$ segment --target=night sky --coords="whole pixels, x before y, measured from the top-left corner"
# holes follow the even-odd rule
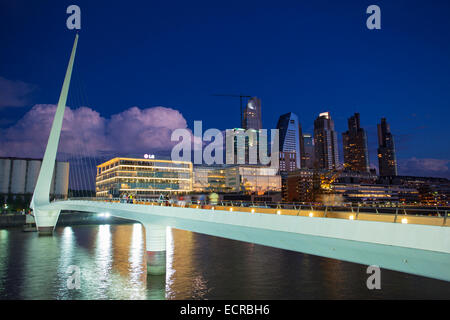
[[[87,106],[83,111],[75,110],[68,121],[75,131],[80,127],[78,120],[97,116],[83,131],[93,133],[93,139],[99,140],[89,148],[98,149],[102,144],[127,153],[164,150],[164,141],[176,126],[193,128],[193,120],[203,120],[203,127],[225,129],[239,126],[239,99],[211,96],[217,93],[253,95],[261,98],[264,128],[275,128],[279,115],[294,111],[299,117],[304,133],[312,133],[314,120],[320,112],[330,111],[341,141],[343,131],[347,130],[347,119],[355,112],[361,113],[361,124],[367,130],[371,164],[376,166],[376,124],[385,116],[395,137],[400,174],[450,177],[449,119],[450,115],[450,2],[445,0],[333,1],[242,1],[58,1],[0,0],[0,156],[43,156],[43,146],[36,149],[31,148],[45,140],[49,130],[29,123],[38,119],[41,124],[52,117],[49,107],[33,106],[56,104],[75,33],[66,28],[66,7],[74,3],[81,8],[81,28],[73,82],[68,104],[71,109]],[[366,25],[366,9],[371,3],[381,7],[381,30],[367,30]],[[173,123],[160,130],[158,126],[164,119]],[[77,99],[75,95],[82,87],[85,93]]]

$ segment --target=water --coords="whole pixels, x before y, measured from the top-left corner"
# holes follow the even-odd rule
[[[381,271],[381,290],[368,290],[366,286],[367,275],[365,266],[283,250],[214,237],[173,229],[168,233],[167,262],[167,274],[163,276],[146,276],[144,230],[140,224],[113,225],[104,224],[93,226],[57,227],[53,237],[40,237],[35,233],[25,233],[20,230],[0,230],[0,299],[381,299],[450,299],[450,283],[386,270]],[[70,265],[79,265],[81,272],[81,289],[67,289]]]

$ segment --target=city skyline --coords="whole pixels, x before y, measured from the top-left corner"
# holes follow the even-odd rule
[[[445,54],[450,47],[439,38],[448,23],[442,16],[448,5],[422,6],[419,14],[434,18],[435,27],[418,23],[411,33],[411,26],[404,28],[405,22],[419,15],[418,9],[412,9],[407,16],[395,17],[402,9],[398,4],[382,4],[384,27],[397,32],[393,35],[383,29],[376,33],[369,32],[364,25],[366,16],[362,5],[325,3],[338,14],[334,17],[317,11],[314,5],[283,3],[278,8],[280,26],[273,33],[265,34],[266,42],[230,43],[228,37],[241,32],[260,40],[260,32],[241,15],[234,13],[234,3],[225,8],[224,17],[210,27],[215,31],[220,30],[221,22],[232,17],[238,19],[229,31],[220,33],[217,39],[208,37],[209,42],[198,42],[213,31],[199,30],[196,23],[182,17],[178,11],[173,13],[185,30],[182,34],[196,30],[191,37],[200,48],[186,47],[185,41],[172,33],[166,33],[158,29],[146,36],[148,29],[132,22],[141,14],[128,7],[124,28],[115,36],[125,45],[117,56],[99,60],[98,56],[117,48],[108,34],[98,28],[104,20],[98,15],[101,6],[82,1],[78,4],[86,14],[80,34],[82,40],[74,79],[76,85],[84,87],[89,98],[83,102],[69,97],[69,106],[75,108],[87,104],[87,109],[75,109],[69,131],[79,127],[81,119],[86,116],[92,117],[92,123],[84,124],[84,128],[97,134],[100,140],[108,140],[112,146],[127,153],[133,153],[126,141],[136,141],[136,153],[143,149],[150,151],[167,148],[167,137],[173,126],[192,128],[194,120],[203,120],[208,127],[230,128],[239,126],[239,102],[232,99],[219,99],[210,96],[215,92],[244,93],[260,97],[264,108],[263,128],[274,128],[279,114],[293,112],[301,116],[303,132],[312,133],[314,117],[320,112],[329,111],[334,115],[340,154],[342,150],[341,133],[345,131],[347,117],[355,112],[360,112],[367,134],[371,167],[377,167],[377,122],[385,116],[389,121],[396,139],[399,174],[450,177],[449,165],[450,151],[432,138],[446,135],[445,126],[439,125],[448,112],[448,90],[435,91],[445,83],[449,64]],[[2,156],[27,156],[27,151],[38,157],[43,155],[35,147],[46,135],[29,124],[29,118],[48,118],[51,110],[46,104],[55,102],[59,84],[54,75],[62,73],[66,51],[74,36],[64,28],[64,18],[59,21],[52,18],[65,11],[66,4],[46,5],[26,4],[30,12],[40,12],[45,19],[30,31],[30,13],[21,14],[20,7],[24,2],[17,1],[13,4],[3,4],[8,15],[1,19],[6,48],[2,53],[1,65],[0,86],[5,94],[0,99],[0,123]],[[340,33],[348,38],[338,51],[335,47],[328,55],[322,45],[301,31],[301,18],[311,13],[319,24],[325,17],[332,19],[318,31],[320,39],[329,46]],[[283,51],[270,49],[276,42],[276,34],[281,31],[300,40],[282,44]],[[425,38],[430,49],[439,46],[440,54],[428,60],[431,51],[415,49],[414,44]],[[151,134],[159,125],[149,117],[157,119],[164,117],[173,125],[160,128],[163,132],[157,136]],[[193,63],[170,68],[168,63],[182,57],[187,52]],[[182,52],[166,54],[174,46],[161,38],[166,36],[184,46]],[[136,128],[119,136],[113,132],[120,129],[119,119]],[[270,11],[271,7],[261,3],[255,14],[263,18]],[[225,60],[227,68],[210,68],[217,59]],[[206,5],[201,6],[199,17],[206,17],[212,9]],[[176,79],[182,73],[191,76],[189,84]],[[145,62],[141,72],[134,73],[137,61]],[[247,58],[256,48],[261,59]],[[150,135],[144,140],[137,138],[144,129]],[[156,66],[162,63],[168,75],[160,78],[162,70]],[[167,9],[163,6],[149,11],[151,15]],[[309,41],[311,48],[303,53],[299,51]],[[298,19],[292,20],[288,9],[292,9]],[[111,4],[108,10],[115,13],[119,8]],[[160,23],[157,16],[151,26],[156,28]],[[338,21],[338,28],[328,28],[332,23]],[[283,60],[281,52],[292,52]],[[262,62],[269,58],[272,68]],[[38,61],[33,52],[42,52]],[[137,56],[132,62],[127,56]],[[390,58],[384,56],[389,48]],[[300,76],[306,72],[313,77]],[[236,44],[238,50],[229,51]],[[25,31],[18,28],[19,24],[24,26]],[[204,56],[205,47],[210,56]],[[310,62],[302,64],[302,58]],[[395,43],[402,39],[401,46]],[[90,145],[95,150],[99,145]]]
[[[397,163],[398,170],[396,170],[396,174],[401,175],[439,177],[450,178],[450,173],[445,170],[440,171],[436,170],[431,170],[427,172],[430,174],[415,174],[414,171],[416,165],[423,165],[432,167],[436,165],[432,159],[422,159],[426,161],[419,164],[420,160],[414,157],[408,160],[409,162],[413,162],[417,160],[418,163],[413,165],[413,169],[406,169]],[[369,154],[369,169],[376,169],[379,175],[379,160],[373,161],[374,155],[376,159],[378,153],[378,139],[372,139],[370,140],[366,138],[368,150],[372,150]],[[155,111],[155,109],[162,109],[169,114],[174,114],[181,119],[182,128],[184,126],[189,130],[191,129],[182,118],[182,115],[178,112],[169,108],[159,107],[143,110],[133,107],[132,109],[126,110],[123,113],[129,113],[135,111],[144,118],[146,113],[151,113]],[[344,156],[344,146],[342,136],[345,132],[342,132],[335,130],[337,142],[337,157],[339,166],[346,163]],[[6,157],[35,157],[39,158],[41,155],[34,150],[31,154],[26,150],[22,153],[16,153],[6,149],[0,154],[0,156]],[[93,114],[98,116],[97,112],[84,107],[79,109],[71,110],[69,108],[69,113],[73,113],[74,115],[69,118],[81,118],[84,116]],[[138,155],[142,153],[138,151],[124,148],[126,149],[122,154],[120,149],[111,150],[112,154],[117,155]],[[173,146],[175,143],[170,141],[170,134],[171,130],[167,130],[164,135],[165,140],[159,141],[160,145],[168,145]],[[51,110],[45,110],[45,115],[49,113],[54,106],[52,105],[36,105],[30,112],[36,111],[36,107],[41,112],[43,107]],[[163,158],[167,158],[169,150],[156,149],[156,154],[160,153]],[[62,153],[64,160],[67,160],[72,153],[69,149]],[[446,160],[438,161],[437,165],[445,169],[446,164]],[[96,145],[83,148],[83,152],[91,152]],[[70,130],[75,130],[76,125],[72,124],[70,126]],[[78,144],[83,144],[83,138],[77,140]],[[305,133],[313,138],[314,138],[314,134]],[[48,120],[47,126],[49,130],[50,123]],[[24,145],[29,145],[30,143],[25,141]],[[398,157],[398,152],[395,150],[396,158]],[[27,120],[27,116],[20,120]],[[120,123],[115,123],[115,125],[120,126]],[[19,127],[23,127],[19,121]],[[40,138],[45,139],[44,134]],[[78,111],[81,114],[75,115]],[[321,114],[329,113],[327,112],[322,112]],[[68,121],[65,117],[65,123]],[[300,126],[303,124],[299,121]],[[305,134],[302,134],[303,139]],[[12,129],[18,129],[13,127],[12,127]],[[385,119],[384,116],[381,120]]]

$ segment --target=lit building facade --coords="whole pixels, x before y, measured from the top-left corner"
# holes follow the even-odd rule
[[[231,189],[226,185],[226,168],[222,167],[204,166],[194,166],[193,171],[193,192],[216,192],[220,193],[227,192]]]
[[[314,190],[314,180],[315,174],[314,170],[310,169],[301,169],[289,173],[283,180],[283,200],[287,202],[313,202],[315,197]]]
[[[367,138],[365,130],[360,126],[360,114],[356,112],[353,116],[348,119],[348,130],[343,133],[343,143],[344,159],[344,163],[347,164],[347,169],[352,171],[365,172],[369,172],[369,160],[367,142]]]
[[[97,166],[96,189],[96,193],[97,197],[120,197],[124,195],[132,195],[137,198],[153,197],[160,194],[183,194],[192,191],[193,171],[193,167],[191,162],[183,161],[178,161],[147,159],[123,158],[115,158]]]
[[[294,172],[290,172],[283,180],[283,200],[289,202],[324,202],[327,198],[334,199],[341,199],[338,201],[349,202],[405,202],[409,203],[419,201],[420,193],[417,188],[403,185],[388,185],[376,184],[374,178],[370,176],[366,172],[367,177],[353,177],[357,181],[368,181],[368,183],[361,182],[349,183],[336,182],[332,183],[331,190],[327,192],[323,192],[320,187],[320,182],[317,178],[317,171],[309,169],[301,169]],[[344,181],[349,180],[348,177],[344,177],[338,181]],[[349,175],[353,174],[349,171]],[[337,198],[333,196],[340,196]]]
[[[259,194],[261,195],[266,193],[275,192],[281,193],[281,177],[278,173],[278,168],[275,168],[263,166],[239,165],[237,166],[231,166],[226,168],[226,185],[230,188],[230,192],[238,192]]]
[[[262,129],[261,103],[260,99],[256,97],[252,97],[248,102],[246,107],[243,111],[243,115],[242,120],[243,121],[242,126],[243,129],[251,129],[258,130]]]
[[[279,168],[280,172],[289,172],[297,170],[297,153],[295,152],[284,152],[280,151],[279,154]]]
[[[0,158],[0,195],[6,196],[10,195],[13,197],[22,196],[20,197],[30,196],[34,193],[34,189],[38,178],[42,162],[42,159],[18,158],[8,157],[10,158]],[[50,198],[67,198],[69,183],[69,163],[57,161],[55,167],[50,192]]]
[[[259,144],[260,138],[262,133],[260,130],[250,129],[235,128],[230,130],[232,134],[226,134],[227,143],[226,141],[226,164],[258,164]],[[255,156],[254,158],[249,157],[251,152],[253,152]]]
[[[337,134],[334,127],[334,121],[332,120],[329,112],[321,113],[314,123],[314,140],[315,156],[315,160],[319,169],[326,169],[331,170],[339,168],[338,146],[337,139]]]
[[[342,194],[344,201],[355,202],[412,202],[417,201],[419,197],[419,193],[417,189],[402,186],[384,185],[360,184],[340,184],[338,183],[333,185],[333,190],[335,194]]]
[[[379,172],[379,176],[397,176],[397,163],[395,151],[395,147],[393,135],[391,134],[390,127],[385,118],[381,118],[381,123],[377,125],[378,129],[378,139],[379,145],[378,150]]]
[[[277,128],[279,131],[279,148],[280,152],[287,153],[295,153],[296,168],[301,168],[301,154],[303,150],[303,146],[302,131],[297,115],[291,112],[280,116],[277,124]]]
[[[193,191],[200,193],[207,192],[230,193],[255,194],[281,193],[281,177],[278,173],[278,168],[256,165],[231,165],[227,166],[194,166]]]

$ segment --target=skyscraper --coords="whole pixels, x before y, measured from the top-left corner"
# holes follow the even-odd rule
[[[330,170],[338,168],[339,164],[338,152],[337,135],[334,128],[334,123],[331,117],[329,112],[323,112],[325,113],[320,113],[318,118],[314,121],[314,133],[315,155],[315,160],[319,169],[328,169]]]
[[[260,143],[259,145],[260,139],[262,134],[260,130],[256,130],[252,129],[245,130],[241,128],[230,129],[230,134],[226,136],[226,164],[258,164],[259,151]],[[251,159],[250,154],[252,151],[256,153],[256,159],[253,159],[256,163],[251,163]]]
[[[315,157],[314,150],[314,142],[313,138],[311,134],[307,134],[305,133],[302,138],[303,140],[303,145],[302,143],[303,150],[301,154],[301,167],[304,168],[310,168],[310,169],[314,168],[314,161]]]
[[[396,159],[395,150],[394,139],[390,131],[390,127],[385,118],[381,118],[381,123],[377,125],[378,129],[378,139],[379,145],[378,149],[379,171],[380,176],[397,176],[397,163]]]
[[[366,133],[364,129],[360,127],[360,114],[356,112],[353,116],[348,119],[348,131],[343,133],[344,164],[347,164],[349,169],[353,171],[365,172],[369,172],[369,161],[367,143],[367,138]]]
[[[242,121],[243,119],[242,128],[245,129],[253,129],[258,130],[262,129],[261,106],[261,100],[256,97],[252,97],[248,102],[246,107],[243,112],[243,114]]]
[[[303,142],[301,138],[302,134],[301,126],[298,119],[297,115],[291,112],[280,116],[277,124],[277,128],[279,131],[280,143],[279,141],[280,152],[295,152],[296,166],[297,168],[301,168],[301,153],[303,148],[302,146]]]
[[[260,139],[262,134],[260,130],[262,129],[261,108],[261,103],[260,99],[256,97],[252,97],[248,102],[246,107],[243,111],[242,118],[242,128],[237,128],[233,129],[234,135],[226,138],[231,140],[228,145],[234,144],[232,149],[227,147],[226,154],[227,164],[239,164],[250,163],[249,154],[252,148],[258,153],[260,146]],[[245,145],[238,145],[238,139],[243,139]],[[253,159],[257,162],[253,164],[260,164],[259,159]]]

